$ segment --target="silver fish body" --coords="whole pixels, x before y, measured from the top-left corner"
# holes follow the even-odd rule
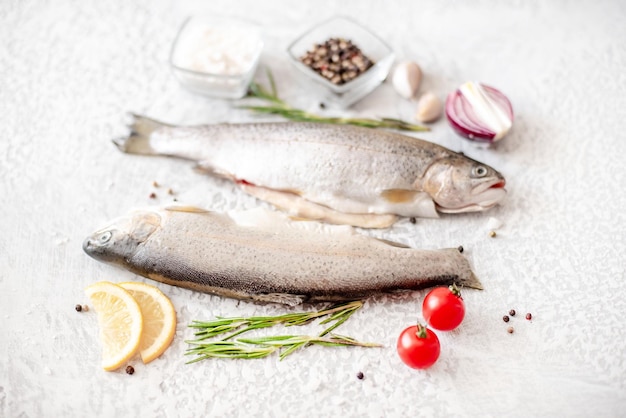
[[[351,227],[325,226],[316,222],[296,222],[270,216],[270,222],[257,222],[258,214],[252,217],[253,221],[218,213],[186,208],[168,208],[134,212],[114,222],[109,226],[96,232],[85,240],[83,246],[85,252],[96,260],[114,264],[156,281],[227,297],[265,302],[274,302],[294,305],[304,302],[335,301],[360,299],[379,293],[402,291],[453,283],[470,288],[482,288],[467,260],[457,249],[417,250],[358,234]],[[319,225],[318,229],[304,228],[297,224]]]
[[[122,151],[129,153],[171,156],[195,161],[198,167],[210,173],[228,178],[240,184],[245,191],[260,199],[267,201],[295,216],[338,224],[347,224],[364,227],[386,227],[397,220],[397,216],[416,217],[437,217],[439,212],[455,213],[486,210],[497,204],[506,195],[504,177],[491,167],[432,143],[392,132],[349,126],[293,122],[275,123],[223,124],[183,127],[167,125],[135,114],[130,136],[114,141]]]

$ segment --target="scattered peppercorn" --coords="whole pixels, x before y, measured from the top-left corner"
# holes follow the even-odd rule
[[[508,333],[510,334],[514,333],[514,328],[512,327],[508,327],[507,330]]]
[[[170,187],[169,189],[168,187],[167,192],[169,195],[173,195],[174,193],[172,189]]]
[[[152,187],[159,187],[159,183],[157,181],[153,181],[152,185],[154,186]]]
[[[533,319],[532,318],[532,314],[531,313],[527,313],[526,315],[526,319],[529,320]]]
[[[86,312],[90,310],[89,309],[88,305],[83,305],[82,308],[82,310]]]
[[[75,305],[75,309],[77,312],[81,312],[82,310],[82,306],[80,304],[76,304],[78,305]]]
[[[414,217],[410,217],[409,220],[412,224],[416,224],[416,218]]]
[[[459,252],[462,253],[463,253],[464,249],[463,246],[459,246],[458,249]]]
[[[128,365],[125,370],[127,374],[131,375],[134,374],[134,370],[133,366],[129,365]]]
[[[149,196],[149,198],[154,199],[157,197],[156,193],[152,192]]]
[[[341,38],[331,38],[323,43],[314,45],[312,49],[306,52],[300,59],[301,62],[315,71],[335,85],[342,85],[354,79],[374,65],[373,61],[363,54],[361,50],[349,40]]]
[[[515,316],[516,312],[514,309],[512,309],[509,311],[509,315],[514,316]]]
[[[321,102],[320,101],[319,106],[321,109],[325,109],[326,107],[325,103]]]
[[[497,235],[495,231],[493,231],[493,230],[489,232],[489,236],[493,238],[497,236],[495,235]]]
[[[364,378],[364,374],[360,371],[358,372],[356,377],[360,380],[363,380]]]
[[[508,317],[510,316],[504,315],[502,319],[503,319],[504,322],[509,322],[510,318]]]

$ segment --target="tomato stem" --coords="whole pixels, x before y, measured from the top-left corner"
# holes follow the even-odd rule
[[[416,336],[419,338],[423,339],[427,338],[428,334],[427,335],[427,330],[426,326],[423,325],[418,322],[416,326]]]
[[[449,290],[450,290],[452,294],[462,299],[461,292],[461,290],[457,287],[455,283],[453,283],[453,284],[449,286]]]

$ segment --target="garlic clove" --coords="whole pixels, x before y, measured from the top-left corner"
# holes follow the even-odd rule
[[[420,67],[414,62],[410,61],[406,61],[397,65],[392,76],[392,83],[397,93],[404,98],[409,99],[415,98],[421,82],[422,78],[422,72]]]
[[[429,91],[421,96],[418,102],[417,106],[416,119],[420,121],[425,123],[429,122],[433,122],[439,118],[442,114],[443,106],[442,101],[433,93]]]

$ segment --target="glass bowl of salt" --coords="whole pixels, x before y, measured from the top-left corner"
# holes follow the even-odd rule
[[[228,17],[193,16],[189,18],[183,23],[173,44],[170,56],[170,63],[173,73],[183,86],[193,92],[214,98],[237,99],[246,95],[250,83],[257,69],[263,47],[263,42],[259,26],[251,22]]]

